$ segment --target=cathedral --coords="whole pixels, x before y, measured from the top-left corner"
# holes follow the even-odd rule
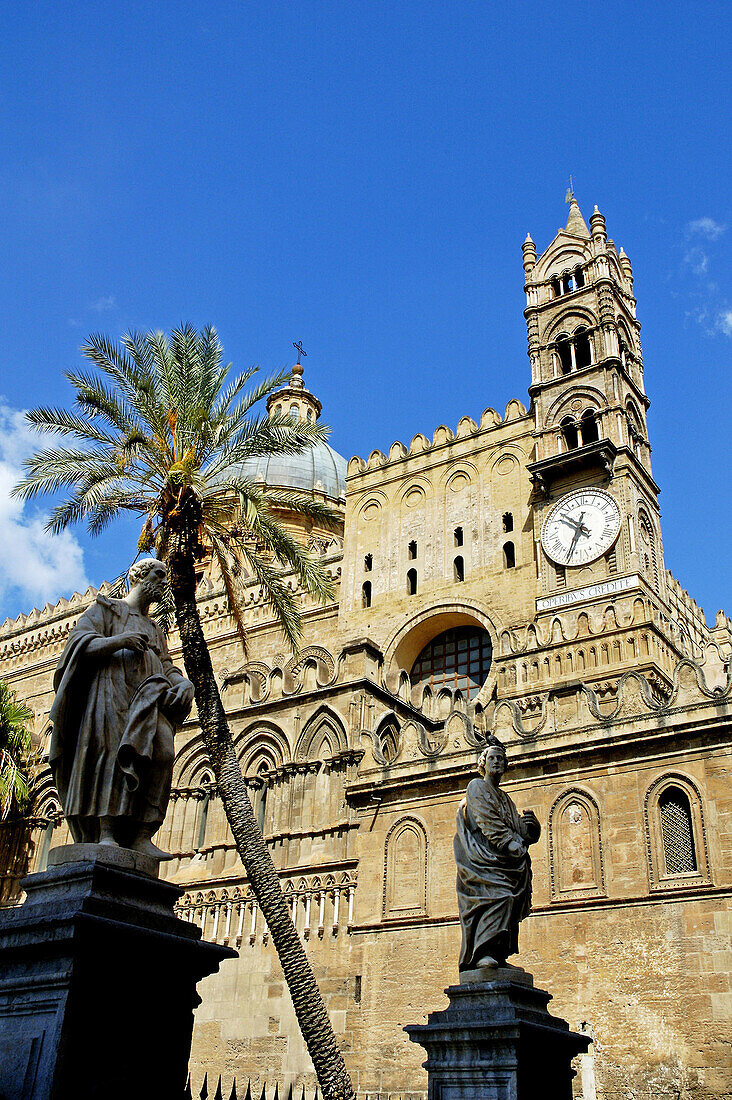
[[[456,981],[460,938],[452,845],[457,809],[488,733],[505,744],[510,765],[503,785],[519,807],[537,813],[543,833],[533,849],[533,912],[521,927],[519,963],[553,996],[552,1009],[594,1040],[576,1066],[575,1096],[588,1100],[719,1100],[732,1095],[732,623],[720,612],[713,627],[665,565],[657,486],[653,478],[640,335],[630,258],[610,240],[597,206],[587,222],[572,197],[566,225],[540,254],[529,235],[522,245],[530,374],[527,405],[513,398],[503,413],[493,410],[348,462],[324,443],[301,455],[260,460],[247,472],[273,486],[309,492],[342,511],[342,530],[334,535],[286,513],[280,518],[319,556],[337,584],[337,600],[323,607],[300,594],[305,631],[301,652],[289,654],[254,581],[245,604],[250,644],[245,655],[214,567],[201,562],[200,612],[239,757],[258,818],[361,1098],[425,1097],[424,1053],[402,1031],[447,1004],[443,990]],[[160,872],[181,887],[180,915],[201,925],[204,937],[236,948],[239,956],[201,984],[191,1058],[191,1075],[315,1085],[273,946],[230,836],[194,715],[178,733],[172,802],[156,842],[175,857]],[[50,848],[69,839],[43,753],[47,751],[52,674],[70,629],[97,593],[93,589],[6,622],[0,629],[0,674],[34,710],[39,757],[32,817],[0,825],[3,904],[17,903],[23,873],[44,868]],[[267,407],[316,421],[322,412],[298,362]],[[173,632],[169,648],[180,664],[179,640]]]

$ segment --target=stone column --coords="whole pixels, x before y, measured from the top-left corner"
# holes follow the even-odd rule
[[[463,973],[461,983],[445,990],[451,1002],[446,1010],[429,1013],[427,1025],[411,1025],[405,1028],[410,1040],[423,1046],[427,1052],[428,1100],[572,1100],[572,1058],[587,1051],[591,1037],[571,1032],[566,1022],[546,1011],[551,994],[534,987],[532,976],[521,968],[508,966],[500,968],[484,968]]]
[[[185,1086],[195,1007],[200,1003],[195,985],[237,953],[228,947],[202,942],[199,927],[175,916],[173,908],[182,891],[172,884],[158,880],[157,860],[111,845],[74,844],[51,850],[48,870],[23,879],[26,899],[21,906],[0,911],[0,1095],[9,1100],[75,1100],[180,1099]]]

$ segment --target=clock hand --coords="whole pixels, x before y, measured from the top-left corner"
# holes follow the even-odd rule
[[[578,530],[585,536],[589,536],[590,532],[586,526],[580,522],[576,522],[567,517],[559,517],[559,521],[565,523],[565,525],[572,527],[575,531]]]
[[[584,516],[584,512],[582,512],[577,523],[575,533],[568,551],[567,562],[570,559],[573,553],[580,536],[583,532],[582,520]]]

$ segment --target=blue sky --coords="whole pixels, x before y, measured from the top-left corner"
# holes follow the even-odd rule
[[[322,399],[335,448],[348,457],[447,424],[528,393],[521,244],[529,230],[541,251],[566,219],[564,195],[570,171],[585,216],[598,203],[612,237],[632,258],[642,331],[654,474],[661,487],[666,563],[712,617],[720,605],[732,612],[729,560],[729,367],[732,333],[728,3],[566,5],[454,2],[226,3],[81,3],[15,4],[5,11],[0,124],[3,219],[0,297],[0,540],[0,619],[119,572],[134,552],[135,532],[123,524],[93,544],[81,528],[58,545],[41,535],[43,509],[8,503],[7,491],[28,445],[18,412],[32,405],[70,400],[62,369],[80,365],[79,345],[89,332],[214,323],[235,366],[279,367],[292,361],[292,341],[302,339],[307,350],[306,381]]]

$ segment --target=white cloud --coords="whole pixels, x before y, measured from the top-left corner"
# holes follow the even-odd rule
[[[721,332],[730,337],[732,337],[732,308],[721,311],[718,320],[718,326]]]
[[[111,295],[107,296],[102,296],[90,305],[91,309],[99,313],[108,311],[114,309],[116,306],[116,300],[114,296]]]
[[[709,258],[702,248],[695,247],[688,250],[684,257],[685,261],[696,275],[703,275],[708,271],[709,265]]]
[[[719,223],[710,217],[702,217],[692,221],[687,224],[687,233],[690,235],[698,235],[713,241],[717,239],[724,233],[727,227],[723,224]]]
[[[75,590],[82,592],[89,586],[84,567],[82,546],[68,530],[55,537],[44,530],[45,516],[39,507],[11,497],[11,490],[23,474],[22,462],[46,437],[39,437],[30,431],[22,412],[0,402],[0,545],[2,549],[0,572],[0,598],[6,602],[10,595],[41,607],[46,601],[54,602],[62,595],[68,595]]]

